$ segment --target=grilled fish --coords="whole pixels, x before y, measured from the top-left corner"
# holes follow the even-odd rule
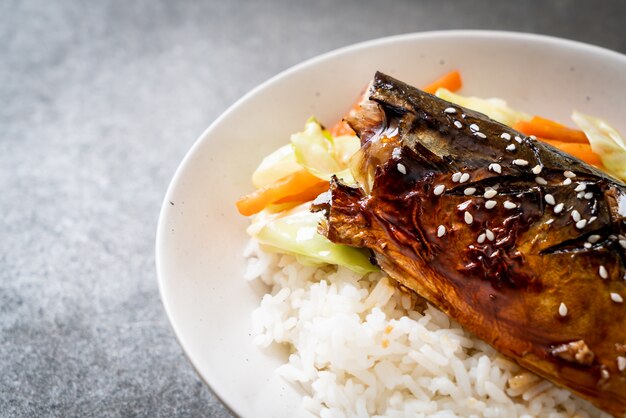
[[[617,417],[626,414],[626,185],[575,158],[471,110],[449,103],[378,72],[368,91],[368,99],[346,120],[362,141],[352,170],[359,186],[349,186],[333,178],[326,200],[318,200],[312,209],[326,213],[319,230],[333,242],[371,250],[373,261],[401,285],[414,291],[518,364],[572,391]]]

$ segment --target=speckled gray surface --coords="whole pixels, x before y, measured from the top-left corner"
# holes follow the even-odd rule
[[[502,2],[480,1],[308,1],[272,0],[255,2],[233,1],[36,1],[0,0],[0,313],[0,416],[231,416],[194,373],[173,336],[159,298],[154,267],[154,238],[160,203],[176,166],[202,130],[241,95],[263,80],[304,59],[350,43],[398,33],[453,28],[503,29],[543,33],[585,41],[626,53],[623,23],[626,18],[626,3],[620,0],[599,2],[558,0]]]

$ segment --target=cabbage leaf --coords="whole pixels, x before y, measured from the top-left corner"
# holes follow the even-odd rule
[[[435,94],[439,98],[476,111],[482,113],[495,120],[508,126],[512,126],[519,121],[531,120],[531,116],[523,112],[518,111],[508,106],[507,102],[499,98],[490,98],[486,99],[475,97],[468,97],[455,94],[444,88],[439,88]]]
[[[618,178],[622,181],[626,181],[626,142],[616,130],[606,121],[600,118],[574,111],[572,115],[572,119],[577,126],[585,133],[590,143],[593,152],[599,156],[603,164],[605,171]]]
[[[324,215],[320,212],[314,213],[309,210],[310,204],[302,204],[290,210],[278,213],[271,213],[264,211],[254,216],[247,232],[262,244],[277,251],[294,254],[302,264],[334,264],[344,266],[360,274],[365,274],[379,269],[370,263],[368,253],[364,250],[333,243],[317,232],[318,225]]]
[[[268,186],[274,183],[278,180],[303,168],[297,163],[292,144],[286,144],[273,152],[264,158],[261,163],[252,175],[252,180],[253,184],[256,188],[260,188]]]
[[[354,152],[360,148],[360,144],[359,139],[355,136],[341,136],[334,139],[328,131],[323,128],[315,118],[310,118],[306,123],[303,131],[296,133],[291,136],[291,144],[293,148],[296,160],[299,164],[312,174],[324,180],[329,180],[334,174],[348,184],[353,184],[354,180],[346,162]]]

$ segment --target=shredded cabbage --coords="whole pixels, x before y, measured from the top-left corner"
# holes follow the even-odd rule
[[[291,143],[281,147],[264,158],[259,166],[252,175],[252,179],[253,185],[257,188],[261,188],[272,184],[278,180],[303,168],[298,164]]]
[[[520,121],[530,120],[531,116],[523,112],[518,111],[509,107],[506,101],[499,98],[490,98],[486,99],[475,97],[466,97],[451,92],[444,88],[439,88],[435,94],[438,97],[464,107],[483,113],[492,119],[509,126],[511,126]]]
[[[303,131],[292,135],[290,143],[279,148],[264,158],[252,176],[253,185],[258,189],[270,185],[278,180],[303,168],[316,176],[325,180],[329,180],[334,175],[351,185],[354,181],[348,169],[348,163],[353,154],[360,149],[360,141],[355,135],[344,135],[333,138],[328,131],[324,130],[316,119],[310,118],[306,123]]]
[[[326,263],[344,266],[360,274],[365,274],[379,269],[370,263],[367,253],[363,250],[344,245],[334,244],[325,237],[317,232],[317,227],[323,216],[322,212],[314,213],[309,211],[310,204],[303,204],[290,210],[274,214],[264,211],[251,218],[251,224],[248,228],[247,232],[261,243],[277,251],[290,253],[296,255],[300,261],[306,264],[317,264]]]
[[[578,112],[574,111],[572,115],[572,119],[577,126],[585,133],[590,143],[593,152],[599,156],[607,172],[623,181],[626,181],[626,143],[617,131],[605,120]]]
[[[328,131],[324,130],[316,119],[310,118],[306,123],[303,131],[292,135],[291,140],[296,160],[299,164],[312,174],[324,180],[329,180],[334,174],[348,184],[353,184],[354,180],[350,171],[347,165],[347,161],[352,154],[360,147],[360,142],[356,136],[344,136],[333,138]]]

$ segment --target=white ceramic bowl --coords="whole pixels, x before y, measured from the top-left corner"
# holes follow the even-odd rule
[[[626,120],[622,117],[626,104],[626,56],[607,50],[575,42],[542,36],[513,33],[477,31],[447,31],[404,35],[366,42],[328,53],[287,70],[258,87],[234,104],[203,133],[178,168],[165,197],[158,225],[156,255],[160,291],[167,314],[180,344],[202,378],[233,412],[244,417],[294,417],[308,415],[299,407],[303,392],[279,379],[272,371],[287,358],[281,349],[260,350],[253,345],[250,333],[250,316],[264,291],[242,279],[245,264],[241,253],[247,240],[245,229],[248,222],[235,211],[234,200],[252,190],[251,174],[264,155],[288,141],[290,134],[300,130],[308,117],[314,115],[325,124],[332,125],[347,110],[378,69],[420,87],[450,69],[460,69],[465,83],[462,93],[484,97],[495,96],[505,98],[516,108],[568,122],[572,109],[602,116],[626,134]]]

